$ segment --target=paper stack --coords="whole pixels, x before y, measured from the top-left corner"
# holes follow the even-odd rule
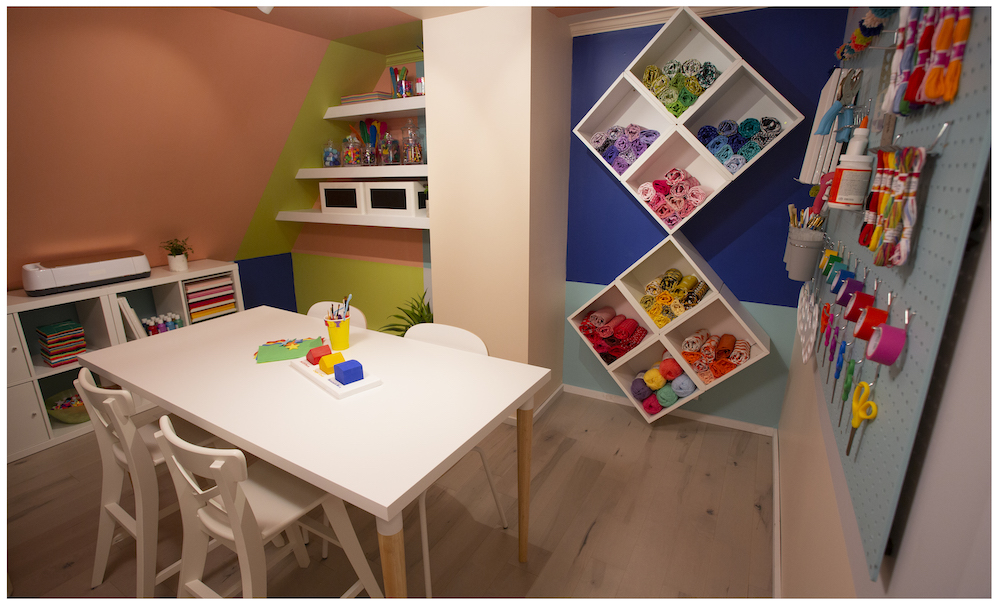
[[[39,336],[39,342],[41,355],[45,363],[51,367],[56,367],[73,363],[77,361],[77,356],[87,351],[83,327],[78,323],[68,320],[57,323],[38,327],[36,331]]]

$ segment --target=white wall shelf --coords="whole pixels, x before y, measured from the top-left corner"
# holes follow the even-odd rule
[[[428,217],[418,217],[399,215],[384,215],[362,214],[356,215],[329,213],[325,213],[317,209],[305,209],[307,210],[280,211],[275,218],[280,221],[311,223],[404,228],[423,229],[430,229],[430,222]]]
[[[300,168],[296,175],[296,179],[309,180],[328,180],[332,181],[343,180],[358,181],[384,179],[426,179],[428,175],[428,164],[419,165],[395,165],[373,166],[349,166],[314,168]]]
[[[423,116],[425,111],[425,96],[415,96],[409,97],[359,103],[329,107],[324,116],[326,120],[358,121],[367,118],[385,119]]]

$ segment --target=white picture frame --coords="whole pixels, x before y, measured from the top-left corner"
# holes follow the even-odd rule
[[[365,213],[371,215],[389,215],[415,217],[427,217],[427,210],[425,194],[426,182],[412,181],[386,181],[384,182],[367,182],[364,196],[365,206]]]
[[[324,182],[319,184],[320,197],[319,201],[321,213],[347,214],[365,214],[367,195],[364,182]]]

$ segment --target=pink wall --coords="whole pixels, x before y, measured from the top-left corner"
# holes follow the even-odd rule
[[[8,61],[7,289],[20,288],[22,264],[92,252],[137,249],[146,254],[152,266],[166,264],[166,253],[157,245],[168,238],[186,238],[195,251],[191,258],[233,259],[329,42],[213,8],[7,8]]]

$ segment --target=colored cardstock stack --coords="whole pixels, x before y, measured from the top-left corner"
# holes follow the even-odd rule
[[[231,275],[226,275],[195,281],[185,282],[185,291],[192,323],[196,323],[211,318],[236,311],[235,292]]]
[[[77,361],[77,356],[87,351],[83,327],[78,323],[68,320],[57,323],[38,327],[36,331],[39,336],[39,342],[41,355],[45,363],[51,367],[56,367],[73,363]]]

